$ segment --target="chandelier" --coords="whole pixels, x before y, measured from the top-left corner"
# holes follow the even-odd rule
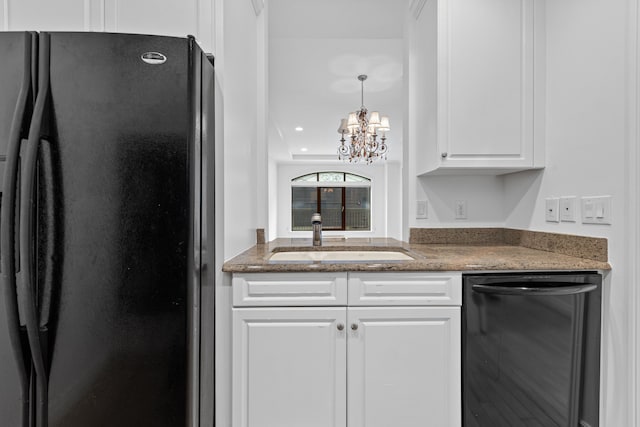
[[[354,112],[350,112],[347,119],[342,119],[338,131],[342,135],[338,149],[338,159],[355,163],[363,161],[369,164],[380,158],[386,159],[387,146],[385,132],[390,131],[389,120],[387,116],[380,116],[379,112],[373,110],[368,118],[367,114],[368,112],[364,105],[364,82],[367,78],[367,75],[359,75],[358,79],[361,83],[361,107],[359,111]]]

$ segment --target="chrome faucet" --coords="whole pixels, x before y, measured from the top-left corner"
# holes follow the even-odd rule
[[[314,213],[311,218],[313,229],[313,246],[322,246],[322,222],[320,213]]]

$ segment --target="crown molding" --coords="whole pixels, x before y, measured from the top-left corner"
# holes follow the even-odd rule
[[[343,162],[338,159],[337,154],[299,154],[291,154],[291,159],[293,160],[322,161],[328,161]]]

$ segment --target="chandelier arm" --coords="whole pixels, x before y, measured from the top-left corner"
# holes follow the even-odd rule
[[[361,84],[361,110],[351,114],[356,117],[350,116],[348,121],[350,129],[349,134],[350,140],[347,142],[344,135],[346,128],[342,122],[338,132],[342,132],[341,144],[339,148],[339,159],[343,160],[347,160],[351,163],[358,163],[360,160],[367,164],[371,164],[376,160],[382,158],[386,159],[386,154],[388,147],[386,144],[386,136],[384,131],[378,136],[376,125],[370,128],[369,123],[368,111],[364,105],[364,82],[367,78],[365,74],[357,76]]]

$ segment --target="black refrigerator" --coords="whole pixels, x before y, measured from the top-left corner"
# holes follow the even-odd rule
[[[199,290],[212,263],[213,169],[213,58],[203,53],[194,39],[130,34],[4,32],[0,34],[0,160],[4,165],[0,219],[0,425],[10,427],[117,427],[136,426],[173,427],[197,425],[199,353]]]

